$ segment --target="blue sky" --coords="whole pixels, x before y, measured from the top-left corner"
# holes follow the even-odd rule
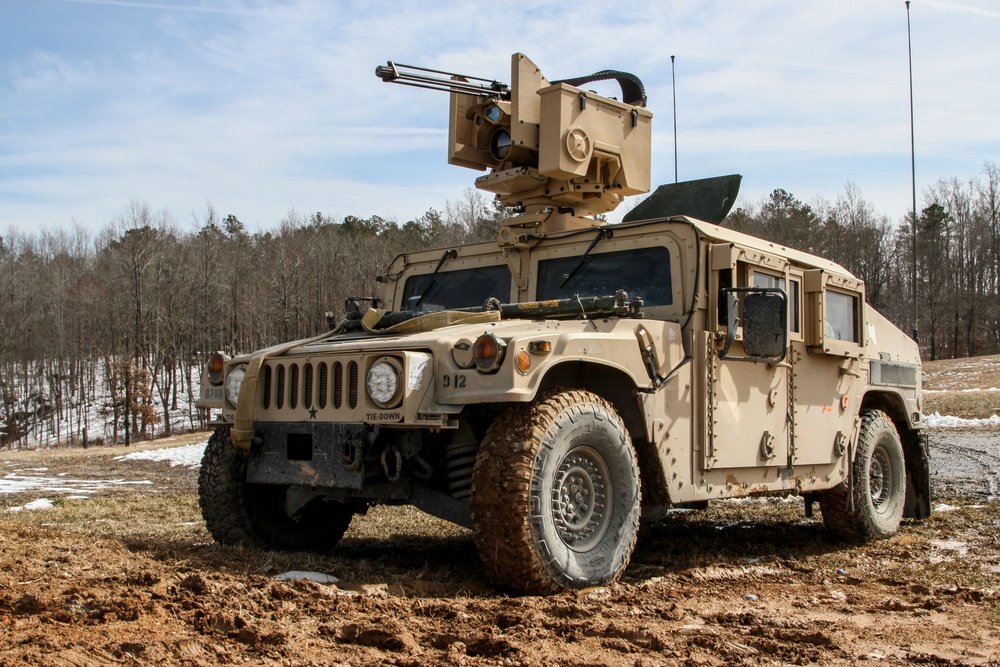
[[[235,214],[252,229],[271,229],[292,209],[302,214],[380,216],[402,222],[459,199],[480,173],[446,164],[447,95],[381,83],[373,74],[375,66],[391,60],[510,81],[510,54],[526,53],[550,80],[611,68],[633,72],[645,82],[654,116],[653,184],[674,181],[670,55],[676,55],[679,178],[683,180],[729,173],[744,174],[742,200],[755,203],[779,187],[810,203],[817,196],[833,201],[850,181],[881,213],[900,221],[910,207],[910,143],[906,11],[903,0],[661,0],[654,2],[421,2],[365,0],[0,0],[0,230],[32,231],[79,225],[95,231],[112,221],[134,199],[169,213],[181,228],[191,228],[211,204],[220,215]],[[943,177],[964,180],[981,172],[985,161],[1000,162],[1000,6],[993,0],[913,0],[911,7],[918,193]]]

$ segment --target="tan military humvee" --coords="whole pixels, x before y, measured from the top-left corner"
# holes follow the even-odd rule
[[[201,406],[219,409],[218,428],[206,451],[198,485],[206,525],[218,541],[287,549],[328,549],[342,537],[353,515],[375,504],[408,504],[471,529],[489,577],[500,586],[536,594],[615,582],[628,564],[642,516],[655,517],[668,508],[733,497],[802,494],[809,512],[817,499],[828,527],[843,538],[868,539],[893,535],[902,518],[929,514],[927,447],[922,435],[920,358],[916,344],[865,303],[864,284],[835,263],[717,226],[735,199],[734,177],[663,187],[614,226],[581,216],[612,210],[624,196],[649,190],[650,117],[639,80],[615,71],[550,84],[526,57],[514,54],[511,86],[391,64],[376,71],[382,79],[451,91],[450,162],[489,171],[476,184],[522,212],[505,222],[498,242],[403,254],[387,268],[376,308],[356,312],[330,333],[231,359],[215,358],[204,375]],[[618,79],[624,102],[577,88],[596,78]]]

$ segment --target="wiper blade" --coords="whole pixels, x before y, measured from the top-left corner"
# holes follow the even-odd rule
[[[453,259],[457,257],[457,249],[449,249],[444,252],[431,276],[430,282],[416,302],[414,304],[414,309],[418,308],[425,299],[432,294],[436,287],[438,282],[436,277],[444,264],[449,259]]]
[[[574,268],[566,277],[560,286],[560,289],[564,288],[577,273],[586,265],[589,255],[599,242],[605,238],[611,238],[613,235],[613,231],[605,228],[599,228],[597,234],[585,252],[581,257],[579,262]]]

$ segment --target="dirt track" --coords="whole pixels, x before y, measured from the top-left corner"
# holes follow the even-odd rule
[[[861,548],[830,543],[819,519],[803,519],[801,502],[718,503],[705,512],[673,514],[665,523],[643,529],[632,562],[621,585],[547,597],[510,598],[487,587],[469,534],[405,508],[378,509],[355,521],[341,547],[328,557],[266,553],[218,546],[204,533],[194,495],[196,471],[153,462],[124,462],[90,452],[1,456],[8,471],[46,466],[44,474],[154,482],[106,489],[85,500],[61,500],[49,511],[0,512],[0,665],[221,664],[344,665],[668,665],[879,664],[979,665],[1000,662],[1000,548],[996,535],[1000,505],[992,501],[1000,467],[998,432],[935,433],[934,487],[940,509],[929,522],[907,524],[895,539]],[[338,584],[275,580],[274,575],[290,570],[325,572],[341,579]],[[0,496],[5,507],[23,505],[38,494]]]

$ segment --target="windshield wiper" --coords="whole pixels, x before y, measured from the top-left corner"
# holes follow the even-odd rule
[[[579,262],[574,268],[566,277],[560,286],[560,289],[564,288],[577,273],[586,265],[588,257],[591,252],[599,242],[605,238],[611,238],[613,235],[613,231],[605,228],[599,228],[597,234],[585,252],[581,257]]]
[[[414,304],[412,308],[417,309],[421,304],[425,298],[431,295],[437,285],[437,281],[436,277],[444,264],[449,259],[453,259],[457,257],[457,249],[449,249],[444,252],[430,278],[429,284]]]

